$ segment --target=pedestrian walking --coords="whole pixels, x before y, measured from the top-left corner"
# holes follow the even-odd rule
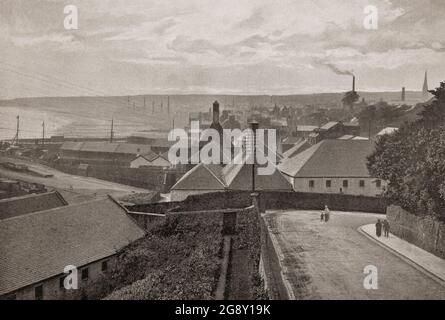
[[[324,220],[324,212],[322,212],[320,217],[320,221],[323,222]]]
[[[388,221],[386,220],[384,220],[383,224],[384,236],[388,238],[389,236],[390,226]]]
[[[381,237],[382,231],[382,224],[379,218],[376,224],[376,235],[377,237]]]
[[[327,205],[325,205],[324,214],[325,223],[326,222],[328,222],[330,217],[330,211]]]

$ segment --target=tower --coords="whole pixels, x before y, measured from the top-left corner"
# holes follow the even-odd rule
[[[423,86],[422,93],[423,98],[428,98],[429,95],[428,88],[427,71],[425,71],[425,75],[424,82]]]
[[[402,87],[402,91],[401,100],[403,103],[405,101],[406,97],[405,87]]]

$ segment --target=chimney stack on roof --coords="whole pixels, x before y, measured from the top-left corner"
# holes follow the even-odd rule
[[[219,117],[220,119],[219,112],[219,104],[216,100],[213,104],[213,124],[218,124],[219,122]]]

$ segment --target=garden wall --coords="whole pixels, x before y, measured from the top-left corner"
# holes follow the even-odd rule
[[[290,209],[313,210],[322,210],[326,204],[331,210],[348,211],[356,211],[376,213],[385,213],[387,204],[384,198],[335,194],[300,193],[298,192],[260,192],[259,203],[260,210],[269,209]],[[250,191],[229,191],[225,192],[219,192],[188,196],[184,201],[164,203],[159,203],[129,206],[128,209],[132,211],[158,213],[164,213],[168,211],[191,211],[212,210],[230,208],[244,208],[250,206],[252,202]]]
[[[430,216],[421,216],[415,215],[397,206],[389,206],[387,210],[387,219],[390,224],[391,232],[400,238],[401,238],[438,256],[445,259],[445,223],[441,222]]]

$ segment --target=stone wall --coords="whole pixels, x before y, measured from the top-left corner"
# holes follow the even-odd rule
[[[383,198],[360,196],[336,194],[301,193],[297,192],[260,192],[259,205],[262,212],[266,209],[283,209],[322,210],[326,204],[331,210],[348,211],[356,211],[376,213],[385,213],[387,204]],[[250,191],[229,191],[224,192],[209,193],[197,195],[192,195],[183,201],[138,205],[127,207],[131,211],[157,213],[164,213],[171,210],[176,211],[192,211],[213,210],[231,208],[245,208],[251,205],[252,201]]]
[[[421,216],[415,215],[397,206],[389,206],[387,209],[387,219],[390,224],[391,232],[397,236],[435,255],[445,259],[445,223],[439,221],[430,216]]]

